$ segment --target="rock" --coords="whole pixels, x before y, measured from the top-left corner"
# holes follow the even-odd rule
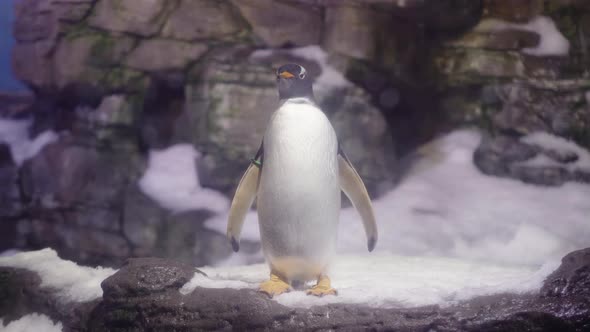
[[[516,138],[507,136],[487,137],[484,136],[480,144],[474,153],[474,163],[482,172],[489,175],[502,176],[508,176],[510,173],[509,165],[531,159],[538,154],[538,150],[532,146],[521,142]]]
[[[272,47],[280,47],[288,45],[301,46],[319,44],[322,24],[321,11],[316,7],[270,0],[242,0],[231,2],[239,8],[240,12],[250,25],[254,34],[259,40],[261,44]],[[267,15],[268,11],[274,15]]]
[[[15,45],[12,50],[12,70],[16,78],[20,79],[27,85],[37,88],[47,88],[53,85],[52,60],[50,56],[50,52],[53,46],[51,42],[42,41],[31,43],[20,43]]]
[[[360,59],[370,59],[374,58],[377,46],[376,40],[377,25],[382,14],[367,8],[347,6],[336,6],[326,8],[325,25],[325,30],[322,43],[323,48],[331,52],[336,52]]]
[[[449,51],[443,51],[435,58],[434,62],[437,69],[442,73],[452,77],[451,79],[462,83],[466,80],[469,82],[480,82],[495,78],[514,78],[523,77],[525,73],[525,68],[522,56],[512,53],[501,53],[490,51],[479,50],[475,51],[455,50]],[[450,84],[457,84],[454,81]]]
[[[363,329],[420,331],[425,330],[466,331],[585,331],[590,323],[588,288],[590,279],[587,249],[566,255],[561,266],[545,281],[541,294],[501,294],[478,297],[443,308],[437,306],[397,309],[372,308],[363,305],[339,304],[316,306],[308,309],[286,307],[251,289],[216,289],[199,287],[185,295],[179,292],[180,288],[192,278],[194,273],[203,273],[189,265],[166,259],[152,258],[130,258],[120,270],[102,282],[103,299],[85,303],[59,303],[50,289],[40,287],[40,278],[27,270],[0,267],[0,315],[10,321],[30,312],[42,312],[61,322],[66,330],[81,330],[97,331],[125,329],[130,330],[256,329],[301,330],[305,331],[330,329],[353,330]],[[558,293],[545,291],[558,289]]]
[[[590,249],[587,248],[569,253],[562,260],[560,267],[546,278],[543,286],[541,289],[541,295],[547,297],[557,297],[562,298],[572,296],[586,297],[590,296]]]
[[[206,0],[207,1],[201,1],[181,0],[179,5],[172,11],[162,31],[162,37],[190,41],[206,39],[223,39],[242,32],[246,30],[246,25],[242,18],[237,15],[233,6],[229,3]]]
[[[187,100],[186,111],[195,133],[194,142],[198,150],[204,154],[200,172],[201,185],[211,187],[228,193],[234,189],[241,175],[259,148],[268,121],[278,105],[278,98],[272,73],[266,67],[236,63],[235,65],[223,63],[210,63],[202,76],[203,82],[187,86]]]
[[[508,2],[500,0],[484,0],[485,7],[484,12],[486,16],[514,22],[526,22],[542,13],[543,9],[543,0],[519,0]]]
[[[145,37],[149,37],[153,36],[159,32],[164,22],[166,16],[162,13],[169,11],[174,2],[163,0],[150,0],[133,3],[116,0],[102,0],[97,2],[96,6],[88,20],[89,26],[105,30],[121,32],[125,32]]]
[[[17,2],[15,6],[15,14],[16,18],[13,28],[13,34],[17,42],[33,42],[52,38],[56,32],[57,27],[53,16],[51,12],[46,10],[42,10],[40,3],[49,1],[26,0]]]
[[[558,153],[553,150],[548,150],[540,146],[525,143],[520,141],[517,137],[503,136],[498,136],[494,137],[484,137],[482,141],[474,153],[474,164],[485,174],[512,178],[520,180],[526,183],[549,186],[558,186],[563,184],[568,181],[589,182],[584,171],[568,169],[568,164],[578,159],[578,156],[574,153]],[[530,163],[534,157],[543,157],[548,158],[554,162],[546,163],[538,164]]]
[[[148,39],[141,42],[129,55],[124,63],[131,68],[147,71],[182,70],[191,62],[198,60],[208,49],[205,44],[189,43],[165,39]]]
[[[453,40],[447,44],[451,46],[480,49],[501,50],[520,50],[524,48],[534,47],[538,45],[540,41],[540,37],[538,33],[522,30],[500,30],[502,31],[486,32],[472,32],[462,35],[459,39]]]

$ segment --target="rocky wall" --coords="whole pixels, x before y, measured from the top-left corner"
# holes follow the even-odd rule
[[[232,1],[184,0],[124,1],[116,0],[24,0],[17,2],[14,32],[13,68],[16,76],[30,87],[36,98],[19,116],[33,116],[32,136],[50,128],[60,133],[59,139],[21,167],[3,157],[1,181],[9,183],[0,195],[11,199],[0,211],[14,237],[13,246],[25,248],[56,247],[64,257],[87,263],[118,265],[128,256],[158,255],[180,257],[196,265],[211,263],[231,253],[222,235],[205,229],[201,224],[210,212],[194,211],[176,215],[156,204],[139,189],[137,182],[147,167],[147,152],[183,142],[192,143],[202,154],[197,171],[203,185],[230,195],[248,162],[259,146],[267,119],[277,105],[273,68],[286,61],[301,62],[316,80],[317,100],[333,122],[345,150],[358,169],[374,198],[393,187],[402,171],[398,159],[437,134],[461,125],[477,125],[490,133],[476,157],[476,164],[486,173],[553,185],[588,177],[566,173],[556,181],[547,181],[546,173],[506,172],[505,158],[497,157],[510,150],[522,135],[539,130],[575,140],[579,145],[590,147],[589,65],[590,11],[586,1],[568,0],[554,1],[520,0],[516,2],[459,0],[371,0],[236,0]],[[539,15],[550,17],[570,45],[567,54],[530,52],[531,48],[542,47],[543,31],[520,26],[537,20]],[[333,74],[342,76],[341,84],[333,84]]]

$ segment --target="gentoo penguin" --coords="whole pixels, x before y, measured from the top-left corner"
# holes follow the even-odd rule
[[[337,228],[341,203],[341,189],[347,195],[361,216],[368,241],[368,250],[372,252],[377,240],[377,227],[369,196],[360,177],[340,148],[336,134],[328,118],[314,101],[311,80],[302,66],[295,64],[286,64],[279,68],[276,76],[280,103],[280,107],[272,115],[258,152],[239,183],[230,208],[227,235],[235,252],[239,250],[239,237],[246,214],[256,197],[263,253],[270,267],[270,279],[261,284],[259,290],[272,296],[291,291],[291,284],[317,280],[317,284],[308,290],[308,294],[319,296],[336,294],[325,271],[336,249]]]

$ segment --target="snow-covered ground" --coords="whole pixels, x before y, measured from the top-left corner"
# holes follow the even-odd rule
[[[11,322],[5,325],[4,324],[2,319],[0,319],[0,331],[5,332],[61,332],[63,327],[61,322],[54,323],[50,318],[42,314],[33,313],[24,316],[17,320]]]
[[[480,140],[478,131],[465,129],[455,131],[432,142],[419,150],[416,162],[401,183],[391,191],[373,202],[379,228],[379,239],[375,252],[401,255],[454,257],[502,264],[525,265],[537,268],[549,261],[558,259],[570,251],[590,246],[590,185],[578,183],[567,183],[560,187],[544,187],[527,184],[511,179],[506,179],[483,175],[473,164],[472,155]],[[361,222],[354,208],[346,208],[341,211],[338,246],[340,253],[366,253],[366,242]],[[258,241],[259,235],[256,211],[252,211],[247,215],[242,234],[242,239]],[[218,215],[207,221],[206,226],[224,233],[228,215]],[[239,255],[219,265],[234,265],[249,257]]]
[[[328,296],[320,298],[306,295],[304,291],[294,291],[274,297],[278,302],[285,305],[299,307],[307,307],[332,303],[347,303],[362,304],[375,307],[409,307],[434,304],[447,305],[480,295],[495,294],[505,292],[520,293],[537,291],[542,284],[543,279],[559,265],[559,261],[552,261],[539,268],[521,267],[496,265],[475,261],[436,257],[413,257],[385,254],[371,255],[343,255],[338,257],[328,273],[332,280],[332,286],[338,290],[338,296]],[[180,291],[185,294],[190,293],[196,287],[219,288],[247,288],[256,289],[260,283],[268,278],[269,271],[265,263],[256,265],[207,268],[200,269],[208,275],[197,274]]]
[[[108,277],[117,271],[113,269],[100,267],[94,268],[80,266],[71,261],[61,259],[53,249],[42,249],[44,250],[17,253],[0,257],[0,266],[6,266],[26,269],[37,273],[42,279],[41,286],[57,290],[58,296],[66,302],[81,302],[90,301],[102,297],[102,290],[100,286],[101,282]]]

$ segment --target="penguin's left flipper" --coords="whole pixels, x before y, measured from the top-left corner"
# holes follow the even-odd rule
[[[257,193],[260,171],[259,165],[253,162],[250,165],[244,174],[237,188],[230,208],[228,221],[227,236],[231,243],[234,252],[239,251],[239,241],[242,228],[246,215],[252,205]]]
[[[342,151],[339,151],[338,157],[339,169],[339,177],[341,189],[351,201],[356,210],[358,211],[362,219],[367,238],[368,251],[372,251],[376,244],[378,237],[378,233],[377,226],[370,198],[365,186],[359,175]]]

